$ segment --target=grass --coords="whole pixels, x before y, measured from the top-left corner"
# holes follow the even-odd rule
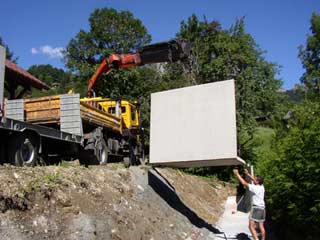
[[[272,143],[273,139],[275,136],[275,132],[273,129],[264,127],[258,127],[255,132],[253,140],[255,143],[254,151],[257,152],[270,150]]]
[[[29,192],[33,190],[38,191],[39,191],[45,186],[51,189],[55,188],[58,185],[62,182],[60,173],[49,173],[40,178],[36,178],[36,179],[28,183],[26,189],[24,189],[25,192]]]
[[[61,160],[63,161],[59,162],[59,166],[62,167],[67,168],[73,165],[70,163],[70,161]]]
[[[270,147],[271,145],[272,139],[275,135],[275,131],[273,129],[264,127],[258,127],[256,130],[255,136],[254,137],[261,141],[264,147]]]
[[[43,177],[43,182],[47,184],[52,186],[56,184],[59,184],[61,182],[60,175],[61,174],[57,173],[55,174],[48,174]]]

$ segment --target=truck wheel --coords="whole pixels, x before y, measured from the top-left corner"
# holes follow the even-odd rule
[[[108,149],[104,140],[101,143],[100,147],[95,150],[96,153],[95,153],[97,160],[100,165],[103,165],[108,163]]]
[[[129,167],[135,165],[137,165],[137,160],[136,153],[137,149],[132,146],[130,146],[129,155],[128,157],[124,157],[123,160],[125,167]]]
[[[102,140],[95,146],[92,144],[88,145],[86,148],[81,151],[80,150],[80,155],[79,159],[81,164],[90,165],[97,165],[95,164],[103,165],[108,163],[108,149],[106,145],[104,140]]]
[[[145,165],[146,163],[146,161],[144,149],[142,149],[140,155],[139,159],[140,163],[140,164]]]
[[[124,157],[123,160],[124,164],[126,168],[130,167],[132,165],[129,157]]]
[[[11,148],[9,152],[9,159],[11,163],[17,166],[29,166],[31,167],[36,165],[38,158],[38,151],[39,145],[37,139],[34,135],[30,134],[23,134],[20,136],[16,136],[12,138],[11,144]]]
[[[4,140],[3,142],[1,137],[0,139],[0,164],[1,164],[5,163],[6,155],[7,151],[6,150]]]

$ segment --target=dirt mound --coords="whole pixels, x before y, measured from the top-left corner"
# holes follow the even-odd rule
[[[51,239],[150,239],[214,239],[214,232],[220,231],[213,226],[223,211],[223,204],[232,188],[224,183],[188,175],[178,170],[168,169],[152,169],[145,167],[138,167],[124,168],[122,164],[112,164],[105,166],[96,166],[87,168],[79,166],[57,166],[26,168],[19,168],[8,166],[0,166],[0,239],[20,239],[24,240]]]

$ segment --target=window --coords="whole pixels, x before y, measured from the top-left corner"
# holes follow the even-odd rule
[[[115,114],[115,107],[109,107],[108,109],[108,113],[111,114]]]
[[[114,107],[109,107],[108,109],[108,113],[111,114],[115,114],[116,112],[116,108]],[[126,113],[126,107],[122,106],[121,109],[121,113]]]

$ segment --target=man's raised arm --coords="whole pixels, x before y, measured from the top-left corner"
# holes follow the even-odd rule
[[[259,184],[258,183],[255,178],[251,175],[247,169],[244,170],[244,171],[247,177],[248,176],[255,184]]]
[[[246,187],[248,187],[249,183],[244,180],[239,173],[238,169],[234,169],[233,171],[236,177],[237,177],[241,184],[242,184]]]

